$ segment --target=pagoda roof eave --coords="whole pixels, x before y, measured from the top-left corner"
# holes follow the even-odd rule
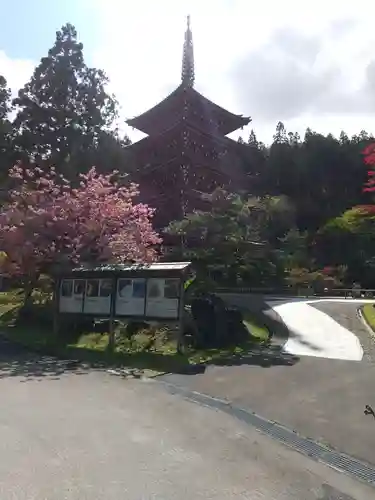
[[[251,121],[251,117],[245,116],[241,114],[236,114],[231,112],[217,104],[212,101],[199,92],[195,89],[192,89],[200,98],[202,101],[206,102],[206,103],[229,117],[234,118],[241,121],[243,123],[237,128],[241,128],[243,126],[248,125]],[[228,134],[238,129],[234,129],[232,130],[225,133]]]
[[[153,115],[165,110],[161,107],[165,108],[165,104],[172,100],[174,96],[175,96],[179,93],[181,85],[174,90],[169,94],[161,101],[146,111],[132,118],[125,120],[126,123],[130,126],[145,133],[149,133],[143,128],[145,121],[149,119]]]
[[[178,123],[173,124],[169,129],[165,130],[157,135],[149,136],[145,137],[134,143],[133,143],[126,147],[130,151],[138,149],[142,149],[144,147],[148,147],[149,143],[159,141],[164,139],[168,141],[168,135],[180,127],[185,130],[189,130],[201,136],[211,140],[217,144],[235,147],[239,149],[243,149],[244,151],[248,151],[248,145],[236,141],[229,137],[210,133],[199,129],[193,125],[181,119]]]
[[[139,115],[125,121],[128,125],[141,131],[147,134],[155,133],[155,126],[152,124],[160,124],[170,121],[164,119],[168,115],[175,104],[176,100],[185,93],[187,97],[193,100],[199,100],[206,111],[208,116],[221,116],[223,123],[220,128],[220,132],[225,135],[230,133],[250,123],[251,118],[235,114],[218,105],[204,96],[192,87],[186,87],[181,84],[163,100],[150,109]],[[181,107],[181,117],[183,112],[183,107]]]
[[[234,163],[230,158],[234,152],[234,154],[237,159],[249,155],[249,148],[247,144],[241,144],[228,137],[216,136],[201,131],[185,123],[184,122],[185,128],[201,136],[206,137],[221,148],[228,150],[232,149],[233,153],[228,157],[224,157],[224,162],[217,162],[217,168],[215,168],[211,165],[209,163],[205,165],[205,168],[221,171],[225,176],[228,172],[228,160],[231,167],[231,176],[234,178],[244,179],[243,173],[238,177],[233,169]],[[138,177],[147,176],[161,168],[168,168],[174,165],[174,164],[178,156],[172,156],[168,162],[151,161],[145,165],[140,166],[132,173]],[[140,148],[141,149],[145,148],[147,150],[152,142],[162,140],[168,144],[170,140],[167,133],[173,131],[174,126],[171,130],[164,132],[158,136],[147,137],[127,147],[134,150],[136,156],[136,149]],[[161,148],[163,147],[159,144]]]

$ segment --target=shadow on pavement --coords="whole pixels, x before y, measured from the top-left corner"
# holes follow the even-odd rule
[[[62,375],[68,373],[73,373],[77,375],[81,375],[86,374],[94,368],[100,369],[102,367],[85,364],[78,361],[70,360],[60,360],[54,357],[38,355],[27,350],[20,346],[1,338],[0,341],[0,380],[9,377],[24,377],[25,381],[39,379],[57,379]]]
[[[187,366],[175,371],[176,374],[183,375],[194,375],[203,374],[209,366],[239,366],[243,365],[252,366],[257,366],[265,368],[270,368],[274,366],[294,366],[300,359],[299,357],[285,352],[279,345],[272,345],[267,347],[258,347],[249,352],[242,354],[225,356],[211,360],[211,361],[201,364]]]
[[[139,357],[132,356],[131,365],[139,369],[151,368],[160,371],[184,375],[192,375],[204,373],[207,366],[234,366],[247,365],[268,368],[275,366],[292,366],[299,361],[299,357],[284,352],[282,348],[289,336],[289,331],[281,318],[260,295],[252,299],[250,304],[246,303],[246,308],[252,312],[253,316],[267,326],[272,335],[272,345],[262,347],[256,346],[248,351],[240,353],[227,353],[206,363],[188,365],[184,362],[180,355],[168,356],[151,353],[142,353]],[[7,377],[23,377],[27,380],[34,379],[56,379],[67,373],[80,375],[88,373],[93,370],[105,370],[109,365],[89,358],[85,362],[66,359],[59,359],[52,356],[38,354],[8,340],[4,337],[0,337],[0,379]],[[75,357],[74,351],[70,356]]]
[[[302,335],[297,332],[293,330],[289,330],[289,336],[291,339],[295,339],[299,342],[298,343],[304,346],[305,346],[313,351],[318,352],[322,350],[321,347],[305,339]]]
[[[252,365],[268,368],[275,366],[292,366],[298,362],[300,358],[297,356],[287,353],[280,346],[272,345],[271,346],[257,349],[245,354],[214,360],[208,364],[210,365],[223,366],[229,366]]]
[[[26,377],[24,381],[34,379],[43,379],[47,378],[52,379],[57,379],[62,375],[66,373],[73,373],[77,375],[82,375],[88,373],[93,367],[84,367],[77,362],[71,361],[65,361],[42,358],[27,359],[16,359],[4,361],[0,361],[0,379],[8,377]]]
[[[268,328],[274,340],[281,344],[285,343],[289,336],[289,330],[278,313],[272,308],[272,304],[268,304],[267,297],[259,294],[250,294],[246,295],[236,294],[221,294],[222,298],[228,303],[235,306],[245,309],[251,313],[253,317]]]

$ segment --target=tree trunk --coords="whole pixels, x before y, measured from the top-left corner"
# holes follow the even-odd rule
[[[38,280],[38,276],[32,276],[26,283],[24,289],[24,300],[23,307],[27,307],[31,305],[32,300],[32,293],[34,289],[36,286]]]

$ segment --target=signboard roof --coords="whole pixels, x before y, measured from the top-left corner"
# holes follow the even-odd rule
[[[71,271],[72,274],[79,273],[99,273],[103,272],[124,273],[151,272],[158,271],[156,272],[171,271],[185,271],[191,264],[191,262],[154,262],[156,263],[144,264],[105,264],[91,267],[83,265],[75,268]]]

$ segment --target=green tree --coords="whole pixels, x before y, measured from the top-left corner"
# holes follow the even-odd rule
[[[283,270],[280,266],[275,252],[269,246],[267,241],[268,233],[268,205],[258,198],[243,199],[238,195],[228,193],[219,189],[212,194],[211,209],[187,214],[183,220],[171,223],[167,229],[168,233],[182,238],[185,244],[179,257],[193,260],[200,276],[211,276],[221,283],[231,285],[242,283],[260,286],[279,279],[283,274]]]
[[[294,268],[309,268],[311,264],[311,257],[309,253],[309,249],[308,234],[305,232],[301,232],[296,228],[294,227],[287,232],[284,237],[281,238],[280,253],[285,269],[290,270]]]
[[[100,173],[108,173],[113,170],[117,170],[123,174],[126,174],[130,171],[132,162],[127,146],[131,143],[129,138],[127,136],[121,137],[117,130],[111,130],[109,131],[103,130],[98,133],[97,140],[93,144],[86,149],[82,155],[85,168],[90,168],[94,165]],[[72,162],[78,159],[74,158],[67,158],[68,167],[72,168]],[[126,167],[126,171],[124,171],[124,167]]]
[[[11,91],[8,87],[7,82],[4,76],[0,75],[0,108],[1,132],[3,129],[3,122],[9,123],[8,116],[12,109],[11,102]]]
[[[287,196],[294,206],[296,211],[296,222],[298,229],[313,234],[329,220],[338,216],[351,207],[365,202],[366,198],[362,192],[362,187],[366,177],[366,170],[363,165],[363,159],[361,153],[366,145],[371,141],[371,137],[364,131],[350,139],[343,131],[338,140],[329,133],[326,137],[307,128],[303,142],[297,133],[288,133],[283,124],[279,121],[265,166],[258,181],[262,186],[262,192],[277,196],[283,195]]]
[[[273,142],[270,148],[266,166],[263,173],[263,192],[274,196],[285,195],[293,200],[296,194],[299,190],[298,184],[300,183],[300,173],[297,167],[298,148],[299,144],[294,141],[299,137],[295,134],[292,134],[293,138],[289,138],[283,122],[278,122]]]
[[[359,281],[364,286],[370,287],[375,287],[375,264],[374,259],[375,237],[375,214],[370,214],[360,207],[355,207],[348,210],[340,216],[331,220],[322,228],[318,231],[315,241],[315,255],[319,263],[323,266],[347,266],[347,275],[346,277],[349,282],[354,281]]]
[[[270,245],[276,248],[278,247],[280,242],[290,230],[290,229],[295,227],[295,209],[289,198],[283,195],[279,196],[265,196],[257,200],[258,207],[262,214],[262,225],[261,229],[263,238],[270,243]]]
[[[108,133],[117,115],[117,104],[113,96],[109,95],[106,90],[108,80],[103,71],[89,67],[85,64],[82,44],[78,42],[76,29],[70,24],[66,24],[56,34],[56,41],[47,56],[42,58],[31,79],[20,91],[14,103],[19,110],[14,121],[14,127],[16,132],[15,143],[20,158],[41,162],[47,160],[59,169],[63,167],[67,176],[74,175],[79,163],[85,170],[90,166],[91,158],[87,153],[91,150],[97,148],[104,132]]]
[[[264,187],[264,173],[267,160],[267,150],[264,144],[258,140],[254,130],[252,129],[249,136],[247,144],[247,152],[248,152],[245,164],[245,171],[250,177],[251,190],[252,194],[261,195],[267,192]]]
[[[259,226],[260,222],[259,216],[253,203],[243,201],[240,196],[228,193],[218,188],[212,195],[211,210],[207,211],[198,211],[187,214],[183,220],[172,222],[166,230],[170,234],[184,238],[185,246],[183,250],[184,256],[193,259],[198,269],[203,273],[207,273],[209,269],[213,270],[221,269],[223,275],[232,277],[240,272],[240,268],[257,254],[262,246],[260,239]]]
[[[331,134],[325,135],[309,132],[302,143],[298,160],[301,181],[299,193],[296,193],[295,203],[298,211],[300,228],[315,231],[329,220],[338,216],[354,205],[360,203],[362,198],[362,189],[364,177],[364,169],[361,161],[360,150],[356,142],[348,141],[346,135],[341,135],[340,140],[335,139]]]
[[[6,187],[7,173],[12,161],[12,125],[9,119],[9,114],[12,110],[11,99],[11,92],[4,77],[0,75],[0,181],[1,189],[5,191]]]
[[[284,124],[280,121],[279,121],[276,126],[276,131],[273,137],[273,139],[274,143],[281,144],[288,143],[288,137],[286,129]]]

